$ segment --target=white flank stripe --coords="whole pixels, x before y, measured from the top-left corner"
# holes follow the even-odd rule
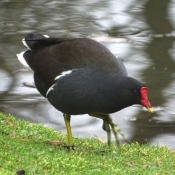
[[[29,67],[29,66],[25,60],[23,56],[23,54],[27,51],[23,51],[25,52],[21,52],[20,54],[17,54],[18,59],[24,66]]]
[[[22,42],[27,48],[31,50],[27,44],[24,38],[23,37]]]
[[[51,37],[47,35],[43,35],[44,37],[49,38]]]
[[[48,95],[51,90],[54,90],[54,88],[53,88],[55,84],[53,84],[48,90],[46,93],[46,99]]]
[[[60,74],[59,76],[55,77],[54,81],[55,81],[62,77],[72,73],[72,70],[68,70],[70,71],[65,71]],[[48,95],[51,90],[54,90],[54,85],[56,84],[53,84],[48,90],[46,93],[46,99]]]
[[[62,77],[72,73],[72,70],[67,70],[69,71],[65,71],[60,74],[61,75],[56,76],[54,80],[57,80]]]

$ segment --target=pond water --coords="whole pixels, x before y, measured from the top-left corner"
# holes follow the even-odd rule
[[[102,43],[123,61],[128,71],[129,75],[145,83],[149,89],[149,98],[154,110],[153,115],[140,106],[135,105],[122,110],[116,113],[112,114],[113,119],[119,126],[129,140],[141,143],[147,143],[162,145],[167,145],[171,148],[175,148],[175,48],[175,30],[175,1],[165,0],[158,1],[156,0],[144,1],[132,0],[128,2],[111,0],[89,0],[88,2],[84,0],[64,1],[44,0],[26,1],[8,0],[2,0],[0,3],[0,62],[0,111],[13,114],[18,117],[36,123],[42,123],[46,126],[52,126],[56,129],[62,132],[66,132],[62,113],[53,108],[38,92],[36,89],[25,85],[28,84],[33,84],[33,74],[31,70],[24,67],[17,59],[16,54],[26,49],[21,42],[25,35],[32,32],[62,37],[88,37],[96,40]],[[80,116],[73,116],[71,121],[73,134],[74,136],[83,137],[94,137],[95,134],[106,140],[106,133],[101,129],[102,121],[86,115]]]

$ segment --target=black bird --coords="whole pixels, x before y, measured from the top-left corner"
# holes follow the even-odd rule
[[[128,76],[126,69],[122,61],[117,58],[105,47],[101,44],[91,39],[85,38],[76,38],[72,39],[58,38],[53,38],[45,35],[29,33],[22,41],[25,46],[27,46],[28,50],[17,55],[18,59],[25,65],[30,67],[34,72],[34,79],[36,87],[41,94],[48,99],[49,102],[57,109],[62,112],[64,117],[68,135],[69,146],[73,146],[73,142],[70,123],[70,119],[71,115],[88,114],[94,117],[101,118],[103,121],[103,128],[107,133],[109,146],[111,142],[111,134],[110,127],[112,128],[117,144],[118,142],[118,133],[123,135],[118,127],[113,121],[109,114],[120,110],[134,104],[140,104],[146,107],[152,113],[152,108],[148,98],[148,90],[146,86],[137,80]]]

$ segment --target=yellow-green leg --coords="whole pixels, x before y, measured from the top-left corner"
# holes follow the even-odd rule
[[[108,145],[112,144],[111,143],[111,131],[109,125],[107,121],[103,119],[103,127],[102,125],[103,130],[105,130],[107,134]]]
[[[67,114],[63,114],[66,126],[68,138],[68,143],[69,143],[68,147],[72,147],[72,150],[74,148],[73,141],[72,133],[71,128],[70,121],[71,115]]]
[[[102,127],[107,133],[108,145],[112,144],[111,143],[111,134],[110,127],[112,128],[113,134],[114,134],[117,145],[119,145],[119,141],[118,134],[120,134],[123,138],[124,140],[128,142],[121,130],[115,123],[112,119],[109,114],[97,113],[90,113],[89,115],[94,117],[101,118],[103,121],[103,127]]]
[[[108,119],[109,125],[110,125],[115,136],[115,138],[118,145],[119,143],[118,134],[120,134],[126,142],[129,142],[126,138],[124,134],[114,121],[112,119],[109,114],[108,117],[109,115]]]

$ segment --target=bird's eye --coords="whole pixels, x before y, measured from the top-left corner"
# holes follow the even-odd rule
[[[139,95],[139,92],[137,90],[133,90],[134,94]]]

